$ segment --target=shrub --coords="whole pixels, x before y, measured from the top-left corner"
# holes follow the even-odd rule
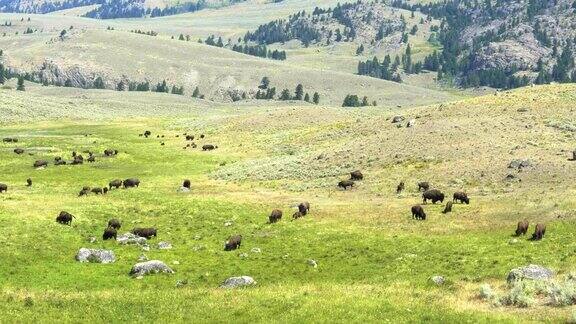
[[[500,301],[503,305],[520,307],[525,308],[530,306],[533,304],[533,300],[527,292],[526,286],[523,281],[518,281],[514,283],[513,282],[513,286],[509,293],[501,298],[500,297]]]

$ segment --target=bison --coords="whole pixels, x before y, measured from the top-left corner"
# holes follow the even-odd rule
[[[400,182],[397,187],[396,193],[399,194],[404,190],[405,186],[404,182]]]
[[[529,223],[527,220],[523,220],[523,221],[518,222],[516,232],[515,231],[516,236],[525,235],[527,232],[529,228]]]
[[[0,183],[0,193],[5,192],[7,192],[8,188],[8,186],[6,184],[2,183]]]
[[[271,213],[269,217],[269,223],[275,223],[279,221],[282,217],[282,211],[278,209],[274,209]]]
[[[73,217],[74,219],[75,217],[75,216],[65,211],[61,211],[59,215],[57,216],[56,221],[58,223],[65,225],[71,225]]]
[[[469,198],[465,192],[457,192],[453,194],[453,201],[455,202],[459,201],[460,203],[464,203],[469,204]]]
[[[359,170],[357,170],[350,173],[350,180],[354,181],[358,181],[363,180],[363,175],[361,171]]]
[[[433,205],[434,204],[439,201],[439,202],[443,202],[445,197],[445,195],[437,189],[432,189],[425,191],[422,196],[423,198],[423,203],[426,204],[428,200],[432,200]]]
[[[103,194],[103,192],[102,188],[96,187],[97,188],[92,188],[91,191],[92,193],[97,194]]]
[[[413,219],[424,220],[426,219],[426,215],[423,208],[419,205],[416,205],[411,208],[412,216]]]
[[[68,164],[67,163],[67,162],[63,160],[57,160],[59,161],[55,161],[54,165],[59,166]]]
[[[11,138],[7,137],[9,138],[3,138],[3,142],[10,143],[17,143],[18,141],[18,139],[16,138]]]
[[[139,187],[140,181],[139,179],[135,178],[130,178],[123,181],[123,185],[125,189],[128,188]]]
[[[343,188],[345,190],[349,187],[353,188],[352,187],[354,186],[354,182],[350,180],[343,180],[338,183],[338,187]]]
[[[543,237],[545,233],[546,229],[546,225],[544,224],[538,223],[535,228],[535,232],[533,234],[531,239],[534,240],[541,240]]]
[[[20,148],[15,148],[13,152],[14,152],[14,153],[19,155],[24,153],[24,149]]]
[[[92,190],[88,187],[84,187],[79,193],[78,195],[79,197],[83,196],[87,196],[91,191]]]
[[[91,163],[92,163],[96,161],[96,159],[94,155],[90,155],[88,159],[86,160]]]
[[[443,209],[442,213],[446,214],[451,212],[452,211],[453,203],[452,201],[448,201],[446,205],[444,211]]]
[[[187,141],[191,141],[194,140],[195,136],[194,138],[194,135],[186,135],[186,139]]]
[[[108,227],[109,227],[113,228],[117,230],[121,228],[121,222],[117,219],[110,219],[108,222]]]
[[[424,192],[428,190],[429,190],[430,186],[428,182],[418,182],[418,190],[420,191],[424,191]]]
[[[33,167],[35,168],[46,167],[48,166],[48,162],[44,160],[38,160],[34,162]]]
[[[30,187],[31,187],[33,183],[32,184],[32,180],[33,179],[29,178],[25,181],[27,182],[27,186]]]
[[[191,184],[190,180],[186,179],[183,182],[182,187],[189,189],[191,188]]]
[[[122,180],[118,179],[116,179],[109,182],[109,189],[115,188],[117,189],[121,187],[122,185]]]
[[[298,209],[299,211],[302,215],[303,216],[307,215],[310,209],[310,204],[307,202],[303,202],[298,205]]]
[[[304,214],[300,211],[295,212],[292,216],[293,220],[295,220],[299,218],[304,217]]]
[[[115,228],[109,227],[105,229],[103,235],[103,240],[116,239],[117,237],[117,231]]]
[[[153,228],[135,228],[132,230],[132,234],[149,239],[152,237],[156,237],[157,235],[157,229]]]
[[[238,249],[241,245],[242,237],[241,235],[233,235],[235,236],[230,236],[227,241],[226,241],[224,250],[226,251],[230,251]]]
[[[217,146],[210,144],[206,144],[202,146],[202,150],[205,151],[210,151],[218,148]]]

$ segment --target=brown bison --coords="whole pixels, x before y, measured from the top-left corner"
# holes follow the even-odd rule
[[[546,231],[546,225],[544,224],[538,223],[535,228],[535,232],[533,234],[531,239],[534,240],[541,240],[543,237]]]
[[[27,182],[27,186],[30,187],[32,186],[32,180],[33,179],[29,178],[25,181]]]
[[[453,201],[455,202],[459,201],[460,203],[464,203],[469,204],[469,198],[465,192],[457,192],[453,194]]]
[[[144,132],[144,135],[146,138],[150,136],[151,135],[151,131],[147,130]]]
[[[434,204],[439,201],[439,202],[443,202],[445,197],[445,195],[437,189],[432,189],[425,191],[422,196],[423,198],[423,203],[426,204],[427,200],[431,200],[433,204]]]
[[[193,135],[186,135],[186,139],[187,141],[191,141],[194,140],[195,136]]]
[[[400,182],[397,187],[396,193],[399,194],[404,190],[405,186],[404,182]]]
[[[418,182],[418,190],[420,191],[424,191],[424,192],[428,190],[429,190],[430,186],[428,182]]]
[[[34,162],[33,167],[35,168],[46,167],[48,166],[48,162],[44,160],[38,160]]]
[[[109,149],[105,149],[104,151],[104,155],[110,157],[108,156],[113,156],[118,154],[118,150]]]
[[[87,187],[85,187],[79,192],[78,196],[80,197],[83,196],[87,196],[91,191],[91,188]]]
[[[18,141],[18,139],[16,138],[11,138],[7,137],[9,138],[3,138],[3,142],[10,143],[17,143]]]
[[[238,249],[241,245],[242,237],[241,235],[233,235],[235,236],[230,236],[227,241],[226,241],[224,250],[226,251],[230,251]]]
[[[354,187],[354,182],[350,180],[343,180],[338,183],[338,187],[343,188],[345,190],[347,190],[348,187]]]
[[[110,219],[108,222],[108,227],[109,227],[113,228],[117,230],[121,228],[121,222],[117,219]]]
[[[452,201],[448,201],[446,205],[444,211],[443,209],[442,213],[446,214],[451,212],[452,211],[453,203]]]
[[[140,181],[139,179],[135,178],[130,178],[125,180],[124,179],[123,184],[124,188],[128,188],[139,187]]]
[[[2,183],[0,183],[0,193],[5,192],[7,192],[8,188],[8,186],[6,184]]]
[[[183,181],[182,187],[189,189],[191,188],[191,184],[190,180],[187,179]]]
[[[157,235],[157,229],[153,228],[135,228],[132,230],[132,234],[149,239],[152,237],[156,237]]]
[[[282,217],[282,211],[278,209],[274,209],[271,213],[269,217],[269,223],[275,223],[279,221]]]
[[[67,225],[71,225],[73,217],[74,219],[75,217],[75,216],[65,211],[61,211],[59,215],[57,216],[56,221],[57,222],[61,224]]]
[[[115,228],[109,227],[105,229],[103,235],[103,240],[116,239],[117,237],[117,231]]]
[[[518,222],[516,232],[515,231],[516,236],[525,235],[528,231],[529,227],[529,223],[527,220],[523,220],[523,221]]]
[[[200,136],[201,139],[204,139],[205,137],[204,133],[203,135],[202,133]]]
[[[210,151],[218,148],[217,146],[210,144],[206,144],[202,146],[202,150],[205,151]]]
[[[55,161],[54,164],[54,165],[59,166],[68,164],[67,163],[67,162],[63,160],[57,160],[59,161]]]
[[[92,188],[91,191],[92,193],[97,194],[103,194],[103,189],[98,187],[94,188]]]
[[[24,153],[24,149],[20,148],[15,148],[13,152],[14,152],[14,153],[19,155]]]
[[[299,218],[304,217],[304,214],[302,212],[298,211],[294,213],[292,217],[293,219],[294,220],[295,220]]]
[[[303,216],[307,215],[310,210],[310,206],[309,202],[303,202],[298,205],[298,209],[299,211],[302,215]]]
[[[357,170],[350,173],[350,180],[354,181],[358,181],[363,180],[363,175],[361,171],[359,170]]]
[[[413,219],[424,220],[426,219],[426,215],[423,208],[419,205],[416,205],[411,208],[412,216]]]
[[[94,155],[90,155],[88,159],[86,160],[90,163],[92,163],[96,161],[96,159]]]
[[[113,188],[117,189],[121,187],[122,185],[122,180],[118,179],[116,179],[109,182],[109,189],[111,190]]]
[[[84,163],[84,159],[82,155],[76,155],[71,163],[73,165],[80,165]]]

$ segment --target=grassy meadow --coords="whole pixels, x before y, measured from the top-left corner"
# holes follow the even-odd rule
[[[567,160],[574,147],[575,134],[571,131],[575,85],[556,85],[523,89],[449,103],[402,109],[367,108],[358,109],[254,103],[210,105],[186,97],[155,94],[135,95],[116,92],[39,87],[24,93],[0,89],[1,137],[18,137],[19,143],[0,143],[0,182],[10,185],[7,193],[0,194],[0,260],[0,322],[154,321],[195,322],[508,322],[565,321],[571,318],[575,307],[553,307],[540,302],[529,308],[494,306],[478,297],[480,285],[487,283],[504,292],[508,270],[532,263],[550,267],[562,277],[575,270],[576,248],[573,236],[576,203],[573,179],[576,163]],[[448,194],[464,189],[471,197],[471,205],[455,204],[453,213],[442,215],[443,204],[424,206],[429,218],[421,223],[410,218],[410,206],[422,202],[415,183],[424,180]],[[109,218],[122,219],[121,234],[135,227],[157,226],[158,237],[150,241],[151,251],[100,239]],[[69,159],[72,151],[96,151],[97,162],[35,170],[31,164],[38,159],[52,160],[56,155]],[[166,262],[176,272],[172,275],[158,274],[134,280],[128,273],[141,255]],[[83,186],[105,186],[111,179],[137,177],[143,182],[139,188],[113,190],[106,195],[77,196]],[[525,236],[510,244],[517,221],[527,218],[531,223],[546,222],[549,228],[543,241],[531,243]],[[111,264],[78,263],[73,258],[80,247],[112,249],[118,260]],[[227,277],[249,275],[257,281],[257,286],[235,290],[218,288]],[[353,190],[340,191],[335,184],[360,168],[366,177]],[[195,143],[219,145],[218,150],[183,149],[185,132],[207,137]],[[311,202],[311,214],[292,222],[293,205],[305,200]],[[531,158],[535,166],[520,173],[506,168],[514,158]],[[232,234],[244,235],[241,249],[224,253],[224,241]],[[389,120],[397,114],[417,120],[414,128],[399,128]],[[57,224],[54,219],[62,209],[77,216],[70,227]],[[268,215],[275,207],[284,210],[284,218],[277,224],[267,224]],[[184,178],[193,181],[190,193],[177,192]],[[119,149],[118,157],[100,157],[105,148]],[[446,283],[438,287],[429,279],[437,274],[446,277]],[[396,196],[395,189],[399,181],[406,181],[406,191]],[[162,240],[173,244],[169,251],[154,248]],[[153,131],[150,139],[137,136],[145,130]],[[13,154],[14,147],[25,148],[25,155]],[[510,172],[522,181],[504,180]],[[33,178],[33,187],[25,187],[27,177]],[[69,107],[58,117],[56,107]]]

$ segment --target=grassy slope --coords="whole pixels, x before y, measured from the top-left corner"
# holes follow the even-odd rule
[[[393,112],[302,107],[234,107],[183,109],[179,118],[148,118],[149,109],[157,109],[152,93],[139,108],[142,118],[8,124],[0,129],[0,137],[17,136],[33,156],[15,156],[11,151],[14,145],[0,143],[0,181],[10,184],[10,192],[1,195],[0,281],[3,318],[13,320],[91,320],[264,321],[368,321],[511,322],[566,319],[572,308],[541,307],[531,310],[492,308],[475,299],[480,283],[489,281],[501,286],[508,269],[529,263],[547,265],[564,274],[574,269],[574,187],[570,177],[576,170],[576,166],[561,149],[573,149],[574,134],[546,126],[547,122],[571,123],[575,87],[562,85],[531,88],[439,106],[405,109],[405,116],[419,116],[415,129],[398,129],[386,120]],[[126,274],[142,252],[135,247],[119,247],[113,242],[87,243],[87,236],[99,236],[108,218],[119,217],[124,221],[123,231],[136,226],[159,226],[159,240],[172,242],[175,249],[144,252],[149,258],[162,260],[173,266],[177,274],[131,279]],[[471,205],[456,205],[452,215],[440,215],[441,206],[425,206],[430,218],[424,223],[409,220],[408,208],[420,200],[413,183],[424,178],[448,193],[464,188],[473,196]],[[68,154],[73,150],[91,149],[99,152],[108,147],[120,149],[121,155],[89,165],[33,170],[30,164],[36,159]],[[115,190],[106,196],[79,198],[75,194],[84,185],[105,185],[111,178],[140,177],[143,185],[137,190]],[[522,239],[516,245],[507,244],[516,220],[548,221],[547,238],[535,244]],[[119,260],[111,265],[77,264],[72,257],[81,246],[113,248]],[[221,148],[210,153],[182,149],[183,141],[174,135],[185,132],[208,135],[202,143],[217,143]],[[503,182],[509,160],[521,157],[536,160],[536,168],[519,174],[522,183]],[[235,291],[215,289],[222,280],[233,275],[251,275],[259,282],[257,287]],[[367,178],[352,191],[340,192],[333,185],[354,168],[362,168]],[[292,204],[305,199],[312,203],[312,215],[291,223]],[[229,234],[243,233],[245,241],[239,252],[222,252],[222,243]],[[93,107],[120,108],[117,92],[99,92]],[[56,225],[53,218],[63,208],[78,216],[72,227]],[[275,225],[264,224],[271,208],[283,208],[286,219]],[[144,139],[136,135],[146,129],[167,136],[163,147],[156,138]],[[190,195],[175,192],[183,178],[191,178],[194,187]],[[22,94],[4,90],[0,94],[2,108]],[[430,275],[445,275],[449,284],[438,288],[429,283]],[[399,180],[406,180],[407,192],[397,197],[393,192]],[[25,107],[31,111],[43,111],[39,98]],[[189,279],[186,288],[174,288],[178,279]],[[36,182],[31,189],[22,185],[28,176]],[[47,96],[51,89],[39,88],[36,97]],[[307,259],[318,260],[318,269],[307,266]],[[62,103],[75,95],[60,93]],[[234,220],[231,228],[223,225],[227,220]],[[261,253],[250,252],[254,246],[262,249]]]
[[[154,84],[164,79],[170,84],[183,85],[189,95],[195,86],[199,85],[202,93],[211,99],[220,99],[223,91],[230,88],[255,89],[262,77],[267,76],[272,80],[272,85],[278,88],[278,96],[282,88],[294,89],[301,82],[311,94],[316,91],[321,94],[323,102],[339,106],[346,94],[351,93],[368,96],[370,100],[377,100],[380,105],[391,107],[398,105],[416,105],[449,100],[452,96],[443,92],[410,86],[372,78],[353,75],[346,73],[301,67],[295,62],[280,62],[241,54],[228,50],[191,42],[178,41],[163,37],[153,37],[118,31],[89,30],[85,31],[73,30],[65,41],[55,40],[55,35],[38,34],[0,38],[0,47],[5,49],[4,60],[8,66],[19,67],[25,71],[38,70],[45,61],[57,64],[62,70],[77,69],[88,75],[92,74],[104,76],[106,80],[121,80],[125,75],[131,80],[143,80],[147,78]]]

